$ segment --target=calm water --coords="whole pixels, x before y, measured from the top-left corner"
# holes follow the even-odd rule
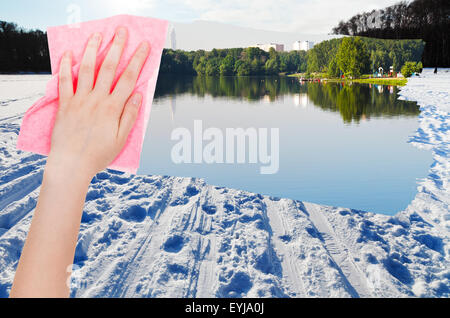
[[[397,88],[385,86],[353,85],[306,83],[302,85],[295,79],[272,77],[236,77],[214,78],[190,77],[160,77],[157,89],[138,173],[196,177],[204,178],[208,184],[235,188],[278,197],[283,197],[329,205],[347,207],[387,214],[393,214],[405,208],[415,196],[417,179],[425,177],[431,162],[430,152],[417,149],[407,142],[418,126],[419,107],[414,102],[397,101]],[[171,159],[171,149],[177,142],[170,139],[173,128],[184,127],[193,132],[194,120],[203,120],[203,128],[218,127],[225,133],[225,128],[279,128],[280,152],[279,172],[272,175],[263,175],[259,173],[260,164],[174,164]]]

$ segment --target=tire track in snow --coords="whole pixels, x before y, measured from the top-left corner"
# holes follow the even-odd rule
[[[118,265],[120,268],[121,276],[111,284],[107,286],[109,291],[101,296],[116,297],[122,297],[126,296],[131,284],[136,276],[138,268],[141,266],[142,256],[146,251],[151,243],[155,232],[160,225],[160,219],[165,213],[171,194],[171,183],[166,185],[159,193],[164,193],[161,200],[162,204],[154,217],[153,221],[148,223],[141,229],[141,233],[145,233],[144,237],[137,237],[132,242],[128,242],[128,245],[137,247],[135,249],[131,249],[123,259],[126,259],[126,262],[114,263],[112,267],[102,275],[106,280],[110,273],[115,272]],[[144,264],[146,267],[150,264]],[[154,193],[155,196],[158,193]]]
[[[206,245],[202,244],[207,250],[202,253],[202,257],[198,260],[198,276],[196,290],[194,297],[206,298],[215,297],[214,292],[215,279],[214,281],[216,262],[217,249],[216,242],[217,233],[209,233],[201,237],[202,242],[206,242]],[[208,188],[205,194],[201,193],[204,200],[200,200],[200,204],[197,208],[197,213],[202,213],[202,217],[206,218],[207,222],[202,222],[202,226],[205,225],[211,227],[211,218],[214,216],[206,216],[204,211],[202,211],[201,202],[204,201],[205,203],[209,193]],[[208,229],[201,228],[201,232],[208,231]],[[198,287],[200,287],[200,291],[198,291]]]
[[[324,241],[325,248],[328,250],[331,257],[339,268],[338,269],[342,274],[344,279],[347,283],[348,292],[354,297],[370,297],[371,294],[367,286],[366,279],[354,262],[353,262],[352,257],[348,249],[344,243],[340,241],[326,218],[323,214],[323,212],[318,210],[316,205],[307,203],[304,203],[306,209],[310,215],[310,219],[321,235]]]
[[[302,280],[301,270],[298,267],[295,261],[296,257],[296,251],[292,246],[288,246],[280,237],[292,236],[291,235],[288,224],[286,224],[283,214],[285,206],[283,201],[283,209],[278,208],[274,209],[270,204],[267,208],[267,214],[273,233],[272,241],[275,249],[281,258],[281,262],[283,270],[283,277],[286,283],[284,287],[285,289],[289,286],[289,295],[295,297],[300,297],[306,295],[304,284]]]
[[[20,224],[20,221],[27,216],[34,210],[36,206],[39,193],[39,189],[36,189],[21,199],[16,201],[0,212],[0,230],[3,230],[0,233],[0,237],[6,233],[11,230],[14,231],[16,225]]]
[[[190,274],[186,297],[198,297],[203,298],[214,297],[214,293],[215,259],[217,253],[216,240],[216,233],[209,233],[211,228],[211,220],[212,216],[207,216],[203,210],[202,206],[207,200],[210,189],[207,187],[203,187],[200,192],[192,197],[196,197],[195,201],[187,222],[183,227],[186,228],[190,227],[193,242],[198,242],[196,247],[191,246],[194,257],[194,262]]]
[[[43,173],[43,169],[42,168],[37,171],[33,171],[33,172],[27,175],[18,178],[14,180],[14,182],[7,183],[2,187],[0,189],[0,211],[7,207],[10,204],[26,196],[37,188],[41,185]]]

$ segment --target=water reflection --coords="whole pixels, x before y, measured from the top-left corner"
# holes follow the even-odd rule
[[[415,103],[397,100],[397,87],[369,85],[345,85],[334,83],[300,83],[295,78],[261,77],[161,77],[158,82],[155,101],[152,108],[149,125],[144,144],[139,173],[203,178],[208,184],[246,190],[271,196],[289,198],[322,204],[355,208],[361,210],[392,214],[404,209],[414,197],[416,192],[416,178],[425,177],[431,160],[431,153],[418,150],[406,142],[418,127],[417,115],[420,111]],[[272,175],[260,175],[260,164],[208,164],[204,163],[176,164],[171,158],[172,147],[177,143],[171,137],[175,128],[185,128],[193,134],[195,120],[201,120],[204,128],[216,128],[223,132],[228,128],[279,128],[279,172]],[[198,143],[204,147],[209,141],[203,140]]]
[[[420,111],[416,103],[398,100],[397,96],[398,88],[393,86],[355,84],[333,83],[301,82],[294,78],[284,77],[183,77],[159,76],[155,98],[185,94],[195,95],[201,97],[208,95],[217,98],[239,99],[257,103],[262,101],[268,103],[273,102],[287,95],[292,95],[295,105],[299,107],[306,107],[311,101],[314,105],[323,109],[339,113],[345,123],[357,123],[361,120],[369,119],[373,117],[417,116]],[[172,100],[173,108],[175,113],[175,100]]]

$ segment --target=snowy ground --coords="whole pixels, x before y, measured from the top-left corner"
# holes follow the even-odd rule
[[[401,92],[402,98],[418,101],[421,107],[420,127],[410,141],[416,146],[426,148],[433,152],[434,162],[430,168],[429,176],[418,185],[418,194],[408,208],[394,216],[380,215],[343,208],[326,207],[304,202],[267,197],[242,191],[211,186],[198,179],[155,176],[133,176],[112,171],[102,172],[94,178],[87,197],[75,259],[77,267],[74,276],[78,287],[73,289],[72,296],[83,297],[379,297],[450,297],[449,237],[450,217],[449,172],[450,74],[449,70],[440,70],[436,76],[426,69],[420,78],[411,79]],[[47,76],[0,76],[0,297],[7,297],[37,199],[45,157],[14,150],[23,112],[44,92]]]

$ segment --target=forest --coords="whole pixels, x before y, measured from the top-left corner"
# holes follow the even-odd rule
[[[160,71],[163,74],[185,74],[214,76],[221,75],[236,75],[240,76],[255,75],[276,75],[280,73],[297,73],[306,71],[307,63],[307,55],[305,51],[278,52],[272,49],[268,53],[256,47],[250,47],[248,48],[214,49],[208,52],[203,50],[189,52],[178,50],[165,49],[163,53]]]
[[[387,40],[358,37],[346,37],[321,42],[308,52],[304,51],[277,52],[271,49],[268,53],[256,47],[227,49],[214,49],[209,52],[201,50],[190,52],[166,49],[163,53],[160,74],[183,74],[215,76],[220,75],[236,75],[240,76],[253,75],[274,75],[282,73],[326,73],[330,77],[338,77],[342,75],[356,77],[377,71],[380,66],[387,72],[392,65],[395,72],[399,72],[406,62],[420,62],[424,44],[422,40]]]
[[[338,77],[342,74],[347,76],[358,77],[363,74],[373,73],[377,71],[379,67],[383,68],[384,72],[388,72],[392,65],[395,72],[400,72],[403,65],[408,62],[420,62],[424,46],[424,42],[420,40],[391,40],[377,39],[362,37],[345,37],[321,42],[308,52],[307,65],[307,73],[317,72],[322,73],[327,73],[329,77]]]
[[[333,33],[343,35],[362,36],[385,39],[421,39],[426,42],[423,54],[422,60],[424,67],[450,67],[450,0],[415,0],[410,2],[402,1],[397,4],[381,10],[374,10],[370,12],[361,13],[354,16],[346,22],[342,21],[333,29]]]
[[[363,37],[344,37],[319,43],[312,49],[308,51],[300,51],[278,52],[272,49],[268,52],[255,47],[222,49],[189,51],[164,49],[159,74],[197,75],[216,76],[222,75],[227,76],[271,75],[301,73],[326,73],[328,77],[338,77],[342,75],[349,77],[358,77],[364,74],[375,72],[381,66],[387,72],[391,64],[398,73],[406,62],[420,62],[424,44],[422,40],[393,40],[375,39]],[[39,30],[25,30],[12,23],[0,21],[0,73],[7,73],[33,72],[31,73],[50,72],[49,54],[46,34]]]
[[[37,73],[44,72],[50,72],[50,61],[46,33],[39,30],[26,30],[19,28],[16,24],[3,21],[0,21],[0,73],[6,73],[29,72]]]

